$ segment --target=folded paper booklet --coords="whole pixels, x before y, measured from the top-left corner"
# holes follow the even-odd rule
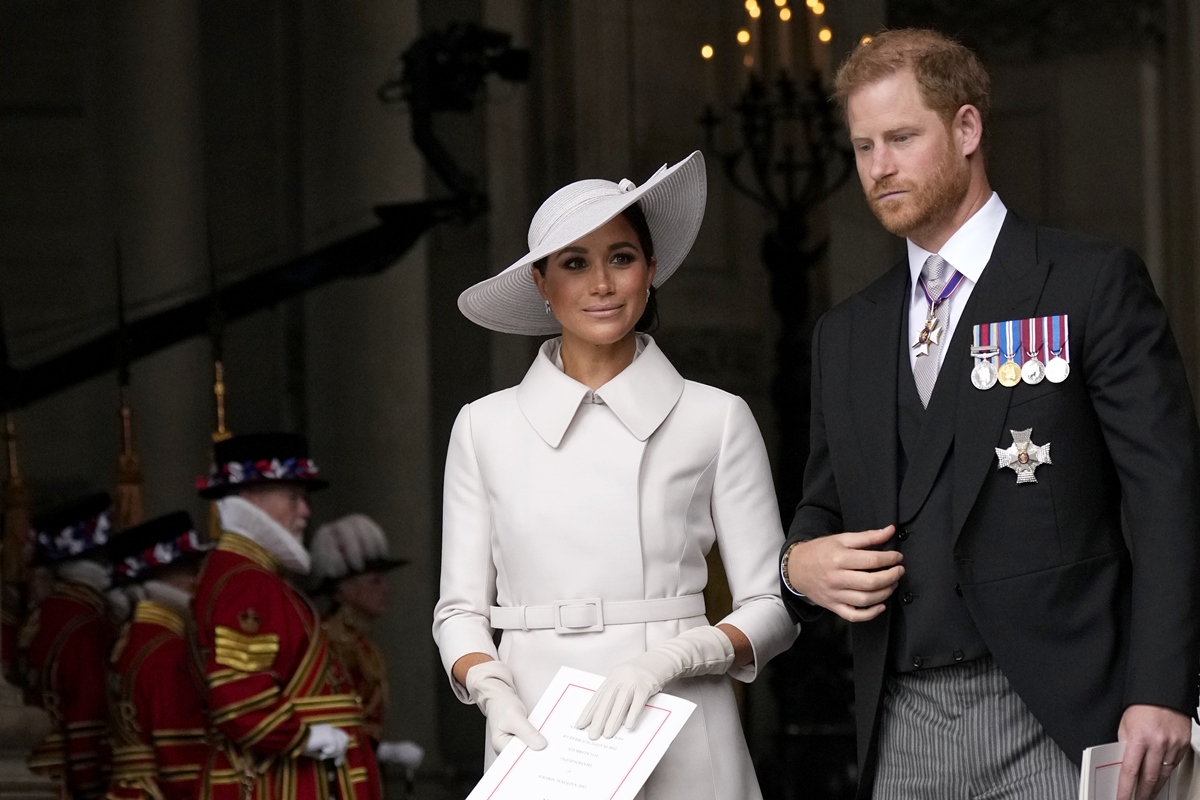
[[[1087,748],[1083,754],[1079,800],[1115,800],[1125,744],[1113,743]],[[1193,778],[1195,763],[1194,753],[1190,748],[1172,771],[1170,779],[1157,796],[1155,800],[1200,800],[1200,781]]]
[[[503,750],[466,800],[633,800],[694,709],[696,704],[661,692],[650,699],[633,731],[623,727],[610,739],[590,740],[586,731],[574,729],[574,723],[604,679],[598,675],[563,667],[551,682],[529,717],[548,742],[546,749],[534,752],[516,738]]]

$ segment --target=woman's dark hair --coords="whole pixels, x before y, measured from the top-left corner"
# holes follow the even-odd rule
[[[639,204],[635,203],[622,211],[619,216],[624,217],[634,230],[647,265],[654,256],[654,245],[648,222]],[[656,287],[650,286],[646,306],[642,315],[633,328],[638,333],[652,333],[658,326],[659,319]],[[533,266],[544,276],[548,262],[548,256],[534,262]]]

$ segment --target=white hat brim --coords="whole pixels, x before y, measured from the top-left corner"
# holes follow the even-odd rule
[[[552,335],[562,331],[558,321],[545,311],[545,304],[531,275],[532,265],[603,226],[633,204],[638,203],[646,218],[652,238],[657,266],[653,284],[660,287],[682,263],[694,243],[704,216],[707,188],[706,172],[702,153],[697,150],[677,164],[662,168],[642,185],[626,191],[613,184],[616,190],[571,209],[547,238],[523,257],[496,275],[467,288],[458,298],[458,307],[467,318],[486,328],[501,332],[528,335]]]

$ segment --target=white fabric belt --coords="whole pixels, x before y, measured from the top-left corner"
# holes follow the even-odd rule
[[[492,629],[516,629],[520,630],[553,629],[558,633],[577,633],[601,631],[608,625],[642,623],[690,618],[706,614],[703,594],[698,593],[685,596],[647,600],[606,602],[599,598],[581,598],[557,601],[547,606],[490,607],[490,617]]]

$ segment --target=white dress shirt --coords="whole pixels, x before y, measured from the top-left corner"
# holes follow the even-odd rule
[[[972,291],[989,260],[1008,210],[994,191],[988,201],[953,234],[938,253],[949,265],[963,275],[964,279],[954,292],[944,303],[948,310],[948,321],[939,342],[938,352],[939,366],[943,363],[946,351]],[[918,338],[928,316],[929,305],[919,281],[924,262],[933,254],[907,239],[907,246],[912,289],[908,325],[908,336],[904,346],[908,349],[910,366],[915,367],[918,352],[911,346]]]
[[[973,289],[989,261],[1007,212],[998,195],[994,191],[988,201],[953,234],[938,253],[952,267],[963,275],[964,279],[949,298],[943,302],[948,308],[948,320],[937,351],[940,367],[952,336]],[[928,317],[928,302],[919,281],[924,262],[933,254],[907,239],[907,245],[912,291],[910,302],[907,340],[902,344],[907,349],[911,366],[915,369],[917,351],[911,346],[917,339]],[[794,594],[803,598],[808,598],[793,588],[787,580],[781,563],[781,574],[784,578],[784,586]]]

